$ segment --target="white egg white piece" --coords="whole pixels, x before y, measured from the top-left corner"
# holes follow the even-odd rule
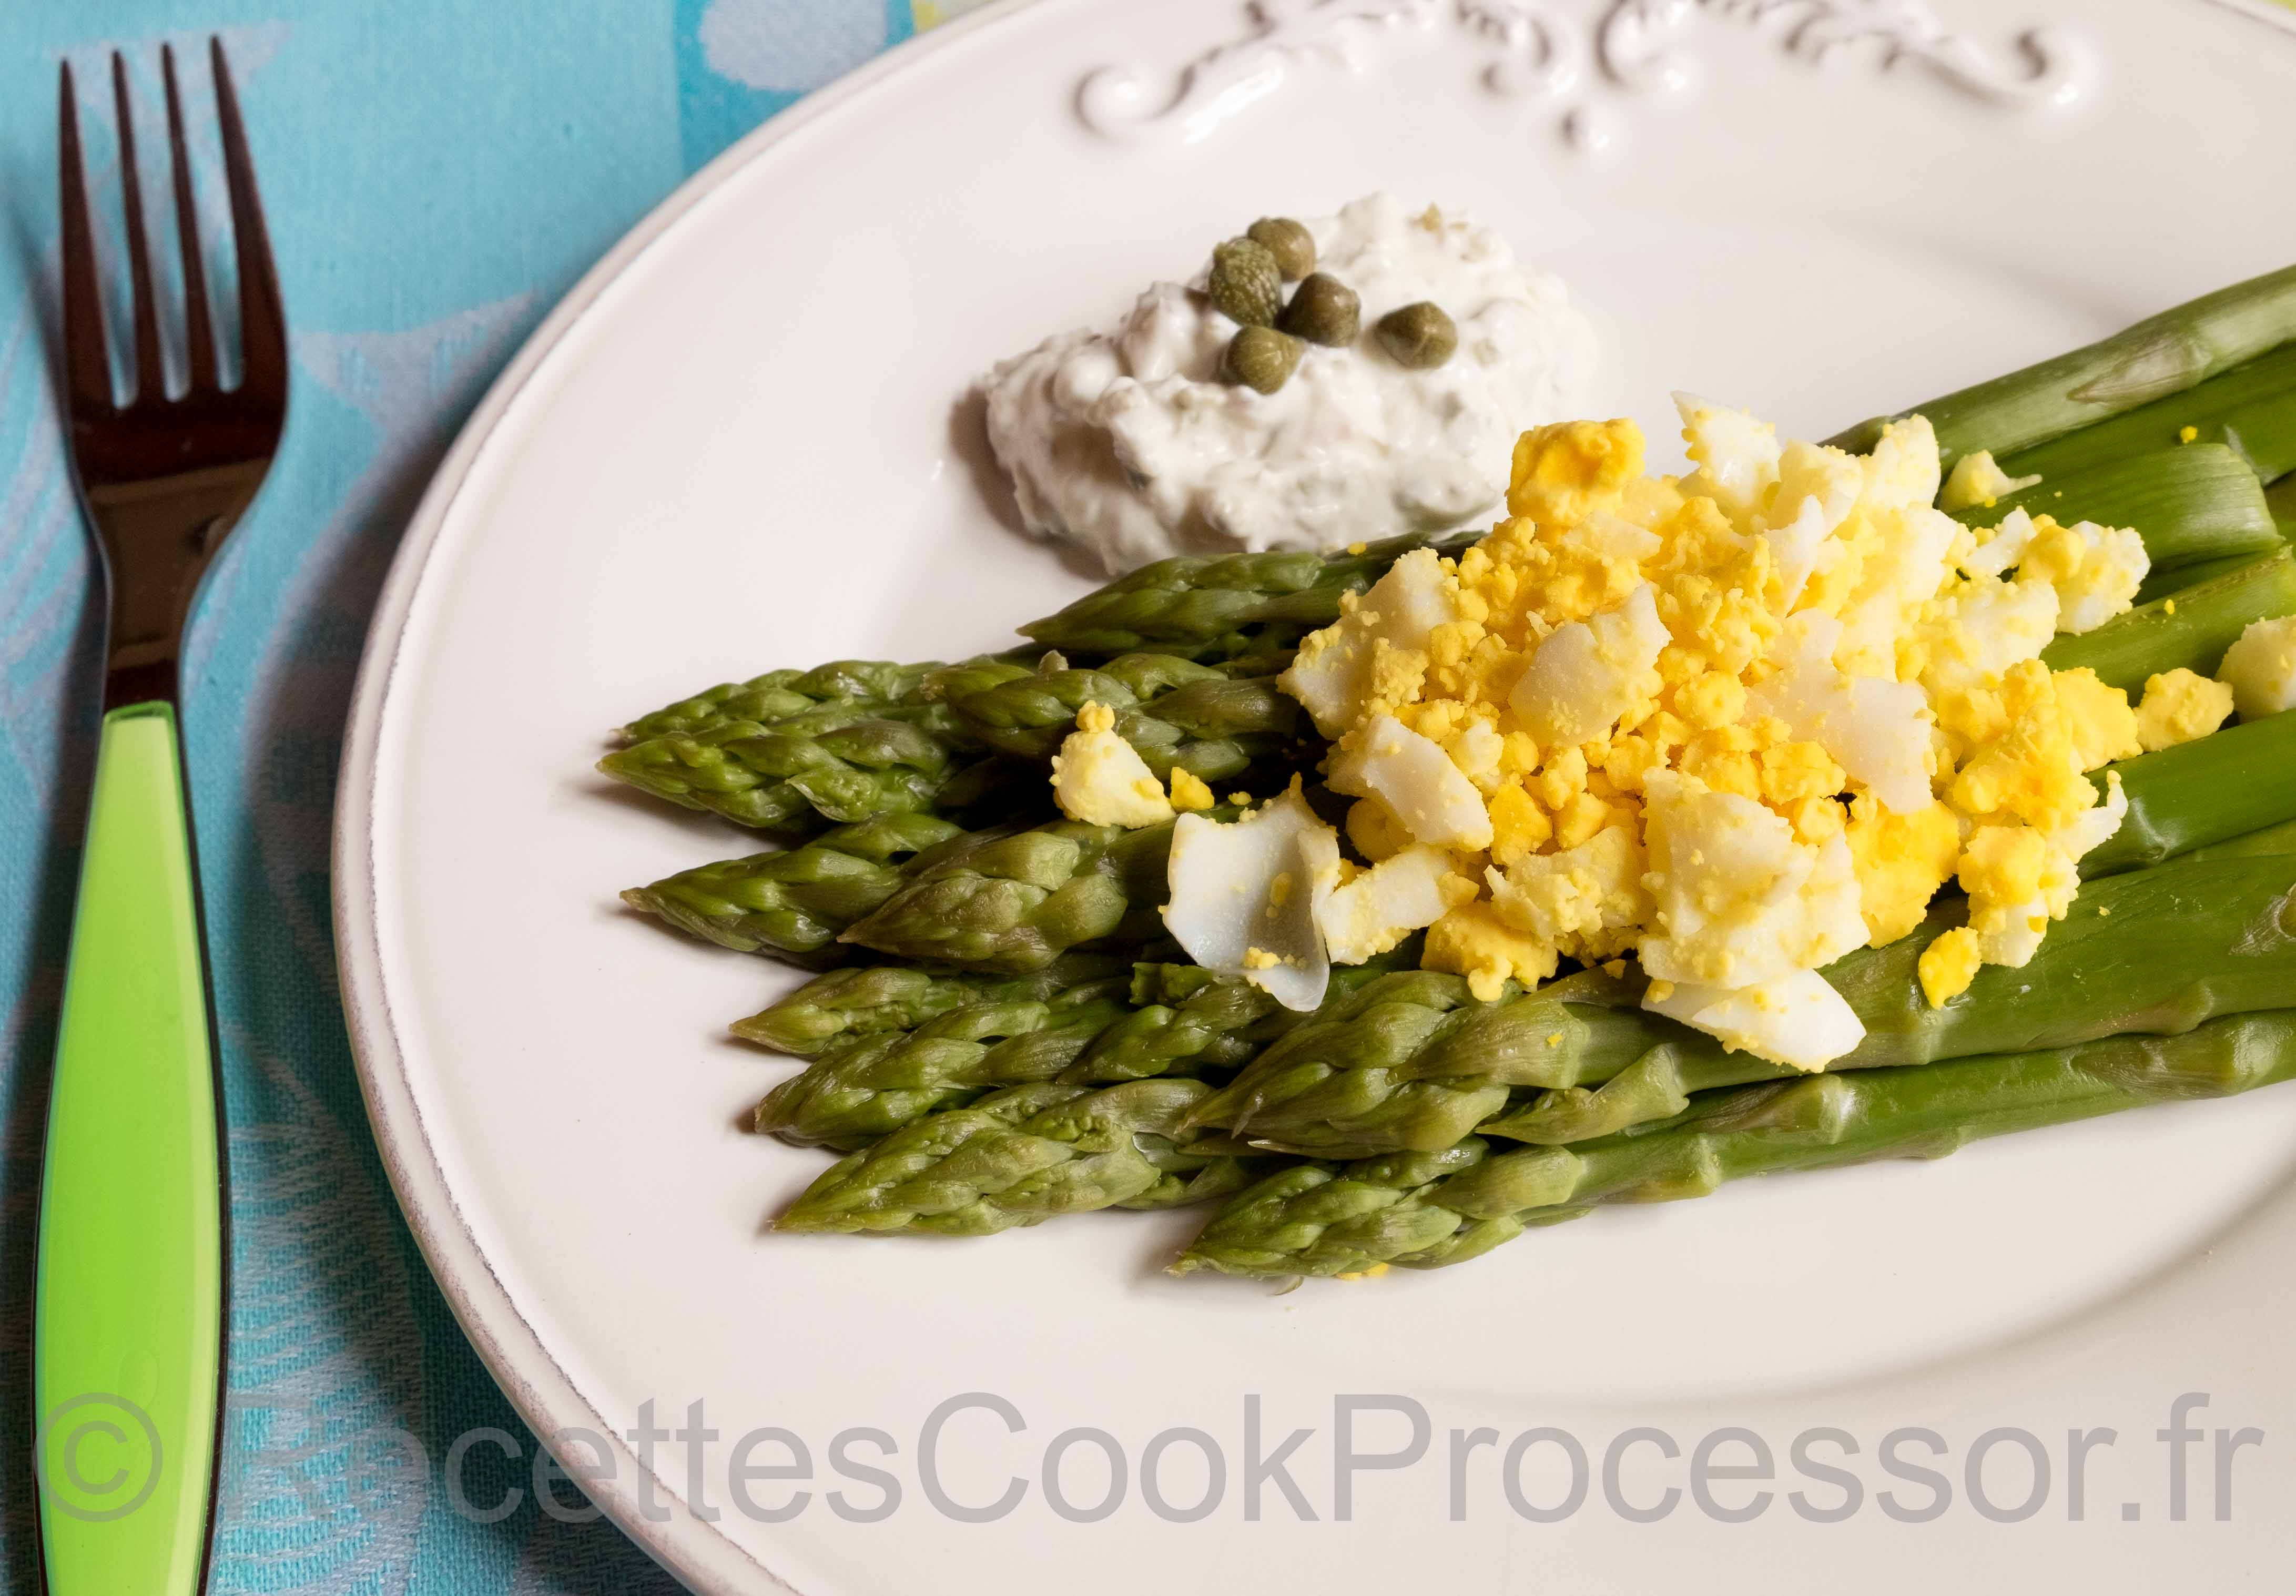
[[[1367,721],[1357,742],[1333,756],[1327,768],[1327,782],[1335,792],[1379,798],[1416,842],[1471,851],[1488,847],[1493,839],[1492,824],[1481,793],[1440,746],[1388,715],[1377,715]]]
[[[2021,562],[2038,528],[2025,509],[2013,510],[1994,529],[1979,532],[1972,552],[1961,562],[1964,571],[1972,577],[1997,578]]]
[[[1594,510],[1562,536],[1562,546],[1583,552],[1599,561],[1638,564],[1659,552],[1664,544],[1657,534],[1608,511]]]
[[[1895,512],[1877,546],[1868,550],[1854,594],[1840,613],[1843,633],[1834,656],[1839,664],[1854,674],[1882,675],[1894,675],[1898,642],[1919,619],[1947,575],[1947,558],[1964,529],[1955,520],[1924,503]]]
[[[1941,467],[1934,429],[1925,417],[1915,415],[1890,422],[1864,460],[1865,481],[1860,504],[1870,512],[1931,508],[1941,484]]]
[[[1819,613],[1806,612],[1789,618],[1773,657],[1780,668],[1749,691],[1749,702],[1760,712],[1785,720],[1796,739],[1817,741],[1852,779],[1863,784],[1887,809],[1907,814],[1932,801],[1927,757],[1934,719],[1920,684],[1876,677],[1844,675],[1833,663],[1842,629],[1838,622]]]
[[[1423,651],[1434,627],[1456,618],[1439,557],[1431,549],[1407,552],[1336,623],[1308,636],[1293,664],[1279,678],[1280,685],[1304,706],[1325,737],[1337,737],[1361,715],[1372,688],[1376,660],[1382,648]]]
[[[2038,657],[2055,634],[2059,603],[2055,589],[2046,582],[1983,580],[1966,585],[1938,603],[1931,619],[1922,630],[1928,650],[1920,681],[1933,702],[1955,694],[1980,689],[2020,661]]]
[[[1332,962],[1355,965],[1391,949],[1410,934],[1432,924],[1457,903],[1474,895],[1473,884],[1453,871],[1449,856],[1439,849],[1418,844],[1363,872],[1329,894],[1316,913]]]
[[[1859,460],[1841,451],[1796,440],[1787,444],[1779,458],[1775,486],[1767,508],[1755,515],[1753,527],[1768,542],[1784,604],[1788,610],[1797,602],[1824,555],[1827,542],[1856,507],[1865,480]]]
[[[1646,996],[1643,1007],[1719,1038],[1728,1047],[1807,1072],[1816,1072],[1854,1050],[1865,1037],[1865,1027],[1849,1005],[1818,970],[1804,969],[1755,986],[1726,988],[1687,983],[1674,983],[1664,997]]]
[[[1295,790],[1234,822],[1222,823],[1200,814],[1182,814],[1176,823],[1168,867],[1169,899],[1163,912],[1164,922],[1193,960],[1205,969],[1250,980],[1294,1011],[1312,1011],[1323,1000],[1331,965],[1318,920],[1341,873],[1338,839]]]
[[[1643,968],[1656,979],[1721,986],[1756,986],[1799,970],[1819,968],[1865,943],[1859,886],[1846,842],[1838,833],[1814,847],[1797,839],[1789,823],[1753,799],[1714,790],[1694,778],[1660,769],[1645,778],[1645,815],[1651,888],[1662,935],[1646,937],[1638,949]]]
[[[1656,611],[1654,587],[1646,582],[1636,587],[1620,606],[1585,621],[1564,624],[1539,642],[1510,697],[1510,704],[1543,748],[1569,748],[1607,735],[1622,716],[1655,689],[1654,666],[1671,636]]]
[[[1446,751],[1463,773],[1485,795],[1495,791],[1503,780],[1501,765],[1505,745],[1499,732],[1487,721],[1476,720],[1461,729],[1444,743]]]
[[[2217,678],[2234,690],[2236,710],[2243,722],[2296,708],[2296,616],[2262,619],[2251,623],[2225,654]]]
[[[2130,807],[2119,770],[2106,771],[2107,791],[2096,805],[2080,814],[2051,838],[2052,844],[2075,863],[2117,834]]]
[[[2056,630],[2074,635],[2090,631],[2132,608],[2137,593],[2149,571],[2150,561],[2140,535],[2133,529],[2106,528],[2086,520],[2069,528],[2087,547],[2077,570],[2055,584],[2061,603]]]
[[[1685,391],[1672,396],[1681,419],[1689,456],[1698,469],[1681,484],[1685,494],[1710,496],[1734,523],[1744,526],[1777,481],[1781,450],[1775,426],[1759,420],[1749,412],[1720,405]]]

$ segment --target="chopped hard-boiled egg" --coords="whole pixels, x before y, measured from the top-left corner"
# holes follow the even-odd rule
[[[1950,806],[1939,800],[1911,813],[1888,810],[1871,795],[1863,795],[1852,802],[1845,835],[1859,884],[1862,913],[1868,930],[1868,946],[1883,946],[1902,937],[1922,923],[1931,898],[1953,875],[1962,849],[1962,821]]]
[[[2046,585],[2059,599],[2053,629],[2064,634],[2085,634],[2133,607],[2135,597],[2151,567],[2140,535],[2128,528],[2108,528],[2086,520],[2066,528],[2046,515],[2034,517],[2021,508],[2011,512],[1997,527],[1973,534],[1956,562],[1972,578],[1997,577],[2013,569],[2030,584]]]
[[[2043,479],[2038,475],[2013,479],[2001,469],[1989,451],[1978,451],[1959,459],[1943,484],[1938,502],[1940,509],[1952,512],[1976,507],[1992,507],[1999,498],[2038,484]]]
[[[1355,965],[1391,949],[1410,934],[1434,923],[1453,907],[1475,896],[1475,884],[1455,872],[1450,855],[1440,849],[1423,845],[1412,847],[1357,874],[1333,890],[1319,910],[1318,919],[1332,962]]]
[[[2062,528],[2043,516],[2038,524],[2043,528],[2028,551],[2023,569],[2051,582],[2060,597],[2059,632],[2072,634],[2087,633],[2134,607],[2135,597],[2149,570],[2149,560],[2139,535],[2130,528],[2106,528],[2087,521]]]
[[[1751,705],[1784,721],[1797,738],[1816,742],[1854,779],[1889,808],[1908,814],[1931,802],[1931,713],[1919,683],[1842,674],[1833,663],[1841,635],[1841,623],[1824,614],[1806,613],[1790,618],[1775,656],[1779,668],[1749,691]]]
[[[1983,965],[1978,932],[1967,925],[1945,930],[1924,949],[1917,962],[1917,976],[1931,1007],[1940,1007],[1967,989]]]
[[[2247,722],[2296,708],[2296,616],[2258,620],[2250,624],[2226,652],[2218,671],[2218,679],[2231,689],[2240,718]]]
[[[1088,823],[1139,828],[1171,820],[1175,809],[1164,789],[1136,749],[1115,732],[1115,714],[1108,707],[1087,701],[1077,715],[1077,729],[1065,739],[1052,762],[1052,782],[1058,808],[1070,818]]]
[[[1411,838],[1421,843],[1473,850],[1488,847],[1492,840],[1492,824],[1480,793],[1439,745],[1387,715],[1374,716],[1357,736],[1341,744],[1327,770],[1330,785],[1340,793],[1376,798]]]
[[[1558,963],[1555,947],[1509,925],[1490,900],[1479,898],[1452,909],[1429,929],[1422,962],[1426,969],[1464,976],[1472,996],[1482,1002],[1496,1002],[1510,979],[1529,987],[1554,974]]]
[[[1524,857],[1505,869],[1494,866],[1486,872],[1493,904],[1503,921],[1551,951],[1545,961],[1551,974],[1557,954],[1595,963],[1627,951],[1636,932],[1651,919],[1652,901],[1644,885],[1646,857],[1630,826],[1610,826],[1572,848]]]
[[[1653,982],[1643,1006],[1718,1037],[1726,1045],[1811,1073],[1855,1049],[1866,1034],[1856,1013],[1824,976],[1815,970],[1799,970],[1757,985],[1725,989],[1689,983]]]
[[[1175,765],[1169,774],[1169,798],[1172,807],[1177,811],[1195,812],[1215,807],[1216,799],[1209,785],[1193,773]]]
[[[1815,969],[1867,942],[1858,884],[1846,839],[1838,832],[1816,847],[1798,839],[1789,821],[1754,799],[1714,790],[1695,778],[1673,772],[1652,772],[1645,785],[1650,873],[1658,935],[1645,934],[1639,946],[1642,967],[1654,978],[1726,988],[1759,985],[1802,969]]]
[[[1433,550],[1416,550],[1402,557],[1362,596],[1343,601],[1341,619],[1305,640],[1292,666],[1279,678],[1282,687],[1300,701],[1324,735],[1336,739],[1364,713],[1368,702],[1406,692],[1427,666],[1425,649],[1432,629],[1453,618],[1446,589],[1450,577]]]
[[[1618,608],[1558,627],[1538,643],[1508,700],[1529,733],[1545,746],[1574,746],[1607,735],[1621,717],[1655,693],[1661,684],[1653,667],[1670,637],[1657,611],[1653,587],[1644,582]]]
[[[1816,1069],[1858,1044],[1857,1016],[1818,971],[1847,952],[1913,933],[1949,882],[1969,891],[1972,920],[1933,941],[1920,970],[1933,1002],[1964,990],[1983,962],[2022,963],[2079,892],[2079,860],[2117,828],[2126,806],[2115,783],[2103,805],[2087,773],[2170,736],[2204,733],[2230,686],[2170,681],[2140,710],[2087,670],[2052,674],[2039,655],[2059,632],[2085,630],[2129,606],[2146,564],[2134,533],[2009,511],[1992,527],[1965,528],[1934,506],[1942,478],[1935,431],[1918,416],[1890,424],[1868,456],[1787,439],[1749,413],[1678,395],[1693,471],[1679,479],[1645,476],[1644,438],[1631,422],[1570,422],[1527,432],[1517,443],[1506,519],[1456,559],[1414,552],[1306,642],[1283,682],[1333,744],[1323,773],[1332,790],[1355,797],[1346,839],[1370,867],[1338,881],[1337,838],[1292,797],[1290,839],[1200,855],[1176,844],[1172,926],[1239,971],[1298,960],[1297,997],[1322,986],[1316,959],[1361,962],[1423,927],[1425,966],[1460,973],[1480,1000],[1550,978],[1566,959],[1590,965],[1635,954],[1652,980],[1649,1006],[1766,1058]],[[1252,941],[1229,901],[1240,896],[1265,918],[1277,867],[1254,859],[1299,847],[1312,823],[1333,862],[1308,938]],[[2226,672],[2284,705],[2296,637],[2267,632]],[[2027,486],[1977,455],[1957,463],[1948,499],[1979,506]],[[1273,805],[1234,828],[1183,815],[1190,835],[1272,827]]]
[[[1718,405],[1690,394],[1679,392],[1673,395],[1690,457],[1698,469],[1684,484],[1685,491],[1710,497],[1733,520],[1749,518],[1760,509],[1777,482],[1783,450],[1773,425],[1758,420],[1747,411]]]
[[[1826,546],[1857,503],[1864,484],[1863,472],[1853,457],[1797,440],[1788,444],[1779,458],[1776,485],[1767,510],[1755,516],[1753,523],[1769,544],[1777,603],[1789,611],[1799,601]]]
[[[2179,667],[2169,672],[2149,677],[2136,713],[2137,735],[2144,751],[2154,751],[2190,741],[2215,732],[2234,712],[2235,700],[2233,687]]]
[[[1249,980],[1295,1011],[1313,1010],[1322,1000],[1328,981],[1329,960],[1319,918],[1342,872],[1336,833],[1315,815],[1295,784],[1292,790],[1226,824],[1197,813],[1180,815],[1175,826],[1168,865],[1169,899],[1162,915],[1167,926],[1197,965]]]
[[[2114,761],[2133,757],[2142,751],[2136,715],[2124,691],[2105,684],[2090,667],[2053,673],[2056,702],[2063,714],[2084,771],[2092,771]]]
[[[1976,825],[1964,844],[1957,879],[1969,898],[1969,922],[1953,945],[1932,963],[1925,953],[1921,973],[1926,993],[1935,1006],[1964,989],[1977,969],[1959,949],[1965,941],[1980,962],[2021,968],[2038,950],[2051,921],[2065,917],[2078,888],[2079,859],[2114,835],[2126,815],[2128,803],[2117,773],[2110,773],[2105,800],[2048,828],[2009,823]]]

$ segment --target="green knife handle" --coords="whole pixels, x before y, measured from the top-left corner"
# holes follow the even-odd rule
[[[72,937],[49,1113],[37,1258],[34,1390],[41,1535],[50,1596],[193,1596],[203,1582],[219,1399],[224,1256],[217,1089],[196,888],[175,710],[156,701],[116,708],[104,717]]]

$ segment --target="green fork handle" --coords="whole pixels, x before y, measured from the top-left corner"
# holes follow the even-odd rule
[[[176,714],[168,703],[119,708],[104,716],[73,931],[48,1120],[37,1261],[34,1382],[41,1538],[50,1596],[191,1596],[201,1587],[207,1550],[222,1364],[224,1218],[214,1046]]]

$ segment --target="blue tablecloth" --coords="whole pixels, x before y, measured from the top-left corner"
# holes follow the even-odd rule
[[[101,621],[88,539],[69,483],[49,372],[57,250],[54,164],[56,61],[74,63],[104,202],[100,249],[118,241],[107,57],[123,50],[144,94],[145,194],[166,193],[157,53],[174,42],[202,135],[209,122],[204,36],[219,31],[235,65],[291,321],[294,392],[283,454],[212,578],[192,635],[185,680],[188,747],[227,1082],[233,1185],[232,1409],[213,1588],[224,1592],[646,1592],[671,1584],[609,1525],[543,1512],[530,1494],[494,1524],[455,1510],[439,1467],[456,1437],[492,1425],[531,1444],[447,1313],[395,1208],[368,1134],[338,1003],[329,916],[329,827],[340,727],[371,607],[414,502],[471,405],[525,335],[585,268],[682,179],[766,117],[901,38],[981,0],[20,0],[0,17],[0,1574],[11,1593],[35,1590],[29,1380],[32,1233],[45,1100],[96,721]],[[457,1470],[468,1505],[491,1510],[524,1475],[481,1439]],[[420,1443],[431,1466],[413,1469],[401,1436]]]

